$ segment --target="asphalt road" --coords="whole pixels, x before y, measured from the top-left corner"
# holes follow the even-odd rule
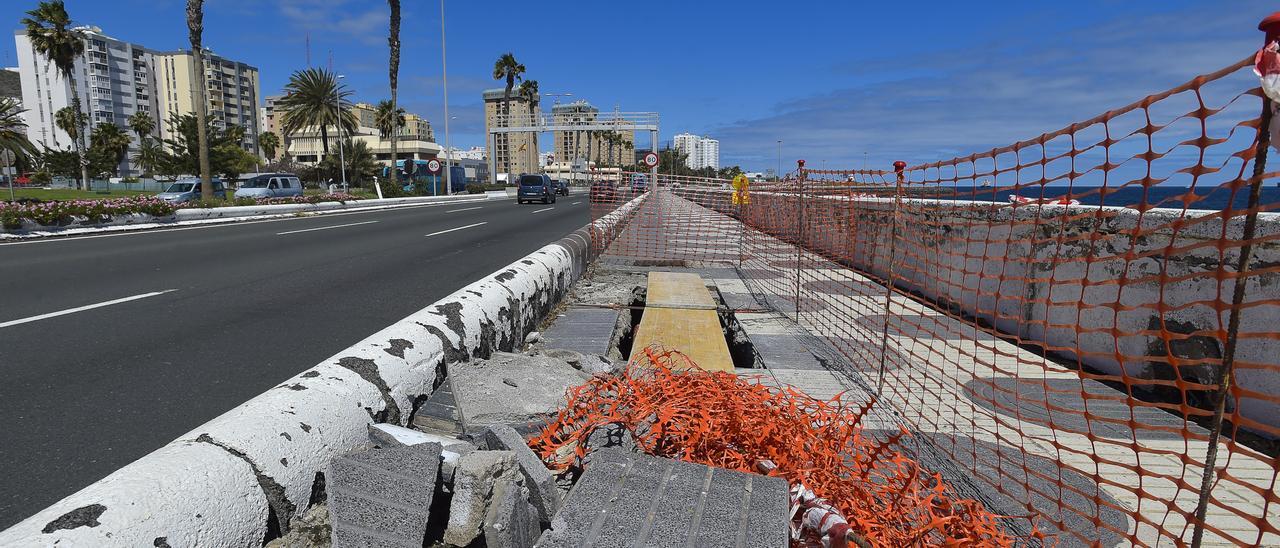
[[[481,201],[190,228],[179,228],[103,237],[52,239],[0,246],[0,531],[390,324],[589,222],[587,196],[574,194],[553,205],[518,205],[510,200]]]

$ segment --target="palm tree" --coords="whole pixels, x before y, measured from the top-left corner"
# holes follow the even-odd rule
[[[187,24],[191,48],[198,81],[196,86],[195,109],[197,124],[199,166],[201,182],[201,200],[213,200],[212,177],[209,156],[209,147],[206,121],[207,117],[205,66],[203,59],[204,54],[202,43],[203,21],[203,0],[187,0]]]
[[[308,127],[319,127],[324,155],[329,153],[328,127],[333,124],[348,135],[355,133],[357,121],[350,109],[349,99],[353,92],[339,82],[336,73],[320,68],[310,68],[294,72],[285,88],[285,95],[275,104],[281,110],[280,123],[281,132],[288,136]]]
[[[128,118],[128,124],[138,137],[140,143],[148,140],[157,125],[154,120],[147,112],[139,110]]]
[[[406,124],[406,113],[405,109],[396,107],[392,101],[388,100],[383,100],[378,103],[375,108],[374,123],[382,139],[393,139]]]
[[[516,60],[513,54],[509,52],[500,56],[495,62],[492,77],[496,80],[505,80],[505,86],[503,100],[503,114],[507,117],[503,124],[509,124],[510,106],[510,98],[516,81],[521,80],[526,68]],[[504,167],[503,172],[510,172],[510,151],[509,150]],[[506,133],[502,137],[506,139]]]
[[[74,143],[78,143],[88,117],[82,112],[72,106],[68,106],[62,108],[55,112],[55,125],[60,129],[67,133]],[[77,149],[77,154],[79,157],[79,152]]]
[[[22,116],[24,110],[15,98],[0,98],[0,151],[11,151],[14,155],[14,165],[23,164],[35,155],[36,150],[25,134],[27,126]]]
[[[526,80],[519,85],[518,96],[524,99],[528,104],[530,123],[532,124],[535,111],[539,101],[539,85],[537,80]],[[533,134],[533,146],[531,152],[533,159],[530,165],[537,167],[538,139],[538,135],[536,131]]]
[[[120,164],[126,157],[131,139],[125,130],[111,122],[101,122],[94,129],[91,139],[91,149],[102,152],[106,158],[115,159],[113,173],[118,177]]]
[[[81,101],[72,80],[72,75],[76,59],[83,54],[85,46],[84,36],[80,32],[71,28],[71,20],[65,8],[63,0],[41,1],[35,9],[27,12],[28,17],[21,20],[34,50],[44,57],[57,68],[72,96],[72,108],[77,112],[81,111]],[[75,126],[75,132],[69,131],[79,160],[82,188],[88,188],[88,164],[83,137],[86,132],[84,126],[84,117],[76,116],[72,120],[82,122]]]
[[[400,0],[388,0],[390,9],[389,34],[388,42],[390,51],[389,70],[390,92],[391,96],[389,108],[389,112],[404,111],[397,107],[398,76],[400,57],[400,41],[399,36],[401,19],[400,14]],[[391,165],[390,174],[392,186],[396,186],[398,182],[398,170],[394,167],[397,159],[397,151],[398,131],[394,130],[390,132]],[[401,114],[399,124],[395,129],[403,125],[403,117]],[[378,108],[381,110],[381,103]]]
[[[259,146],[268,161],[273,161],[280,143],[279,137],[274,132],[267,132],[259,136]]]
[[[147,139],[139,145],[138,153],[133,156],[132,161],[146,174],[156,175],[166,172],[167,164],[169,157],[162,142],[155,140]]]

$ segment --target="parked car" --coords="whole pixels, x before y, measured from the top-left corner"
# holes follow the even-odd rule
[[[648,177],[642,174],[633,174],[631,180],[631,188],[632,192],[637,194],[645,192],[648,186]]]
[[[262,198],[300,196],[303,194],[302,183],[296,175],[288,173],[273,173],[271,174],[261,174],[242,181],[234,194],[234,198]]]
[[[566,196],[570,195],[569,185],[567,181],[561,180],[554,180],[556,194]]]
[[[552,180],[546,174],[524,174],[520,176],[517,194],[517,202],[521,204],[538,200],[545,204],[551,203],[555,203],[557,194]]]
[[[592,183],[589,200],[592,203],[612,203],[616,201],[616,187],[614,182],[605,180],[597,180]]]
[[[201,200],[202,184],[200,179],[196,178],[180,179],[173,183],[163,192],[159,193],[156,197],[171,203],[183,203]],[[214,197],[226,200],[226,190],[221,179],[212,179]]]

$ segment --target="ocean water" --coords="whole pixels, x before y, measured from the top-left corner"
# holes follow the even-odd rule
[[[1084,205],[1102,205],[1122,207],[1131,207],[1142,204],[1157,207],[1181,209],[1221,210],[1227,208],[1229,204],[1235,209],[1243,209],[1247,207],[1249,192],[1248,187],[1241,188],[1232,195],[1231,189],[1224,187],[1198,187],[1193,189],[1183,186],[1158,185],[1148,188],[1134,186],[1104,189],[1100,187],[1031,186],[1014,189],[1009,188],[960,186],[943,188],[938,194],[927,196],[932,198],[958,200],[989,201],[1008,203],[1011,194],[1036,199],[1055,199],[1067,196]],[[1263,188],[1259,203],[1265,210],[1280,210],[1280,189],[1274,180],[1268,180]]]

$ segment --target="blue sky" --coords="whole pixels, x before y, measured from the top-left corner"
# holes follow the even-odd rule
[[[887,167],[895,158],[915,163],[966,154],[1023,139],[1086,118],[1242,59],[1261,45],[1256,23],[1277,6],[1268,2],[1114,1],[1070,2],[724,2],[452,1],[446,4],[452,145],[465,147],[484,143],[480,90],[499,85],[490,78],[493,60],[503,52],[513,51],[545,92],[569,92],[602,108],[661,113],[664,143],[678,132],[706,133],[720,140],[722,163],[758,171],[775,166],[779,139],[785,166],[805,157],[811,167],[861,167]],[[206,0],[205,43],[219,53],[260,67],[264,96],[278,91],[292,71],[306,67],[306,37],[310,37],[311,63],[344,73],[359,99],[371,102],[387,97],[386,4],[377,0]],[[400,97],[404,106],[429,118],[443,142],[439,0],[404,0]],[[177,0],[66,0],[76,22],[100,26],[110,35],[159,50],[185,46],[184,2]],[[0,16],[14,28],[36,0],[2,0]],[[0,48],[0,63],[16,66],[13,41]]]

